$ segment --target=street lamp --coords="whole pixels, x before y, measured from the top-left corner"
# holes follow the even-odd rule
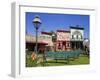
[[[39,16],[35,16],[35,17],[32,21],[33,24],[36,30],[36,44],[35,49],[36,55],[38,52],[37,53],[38,42],[38,30],[41,24],[41,20],[40,20]]]

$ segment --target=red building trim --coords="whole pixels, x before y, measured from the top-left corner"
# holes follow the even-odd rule
[[[43,45],[48,45],[48,43],[40,42],[38,42],[38,44]],[[25,43],[36,44],[35,42],[34,42],[27,42]]]
[[[57,30],[57,32],[66,32],[70,33],[70,31],[64,30]]]
[[[50,35],[52,34],[49,32],[41,32],[41,34],[45,34]]]

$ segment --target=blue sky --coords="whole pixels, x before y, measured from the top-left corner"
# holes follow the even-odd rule
[[[84,28],[84,34],[85,38],[89,38],[89,15],[82,15],[76,14],[78,15],[74,14],[60,14],[46,13],[40,13],[26,12],[26,30],[28,34],[35,35],[35,29],[33,24],[32,21],[37,14],[40,18],[42,22],[42,23],[39,29],[39,35],[41,31],[45,31],[50,32],[51,31],[55,31],[59,29],[70,30],[70,26],[74,26],[79,25]]]

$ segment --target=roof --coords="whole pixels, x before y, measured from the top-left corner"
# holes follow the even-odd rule
[[[51,46],[53,45],[53,43],[49,41],[47,41],[44,39],[42,39],[39,35],[38,40],[38,44],[41,44]],[[32,44],[36,43],[36,39],[35,36],[30,35],[26,35],[26,43],[34,43]]]
[[[82,27],[69,27],[72,29],[77,29],[84,30],[84,28]]]
[[[48,45],[48,43],[42,42],[38,42],[38,44],[44,45]],[[28,43],[31,44],[36,44],[36,42],[26,42],[28,45]]]
[[[32,43],[36,42],[36,40],[35,36],[30,35],[26,35],[26,42],[31,42]],[[38,41],[39,43],[44,41],[39,37],[38,36]]]
[[[41,32],[41,34],[45,34],[50,35],[52,34],[49,32]]]
[[[57,30],[57,32],[66,32],[70,33],[70,31],[64,30]]]

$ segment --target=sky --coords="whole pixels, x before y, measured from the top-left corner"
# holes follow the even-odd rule
[[[70,26],[74,26],[79,25],[79,26],[84,28],[84,38],[89,38],[89,15],[85,15],[75,14],[60,14],[56,13],[58,14],[52,13],[38,13],[30,12],[26,12],[26,16],[25,14],[26,18],[26,21],[25,19],[26,23],[26,31],[28,34],[35,35],[35,29],[33,24],[32,21],[35,17],[37,14],[39,16],[42,22],[42,23],[39,28],[39,35],[41,31],[44,31],[49,32],[59,30],[59,29],[70,30]]]

